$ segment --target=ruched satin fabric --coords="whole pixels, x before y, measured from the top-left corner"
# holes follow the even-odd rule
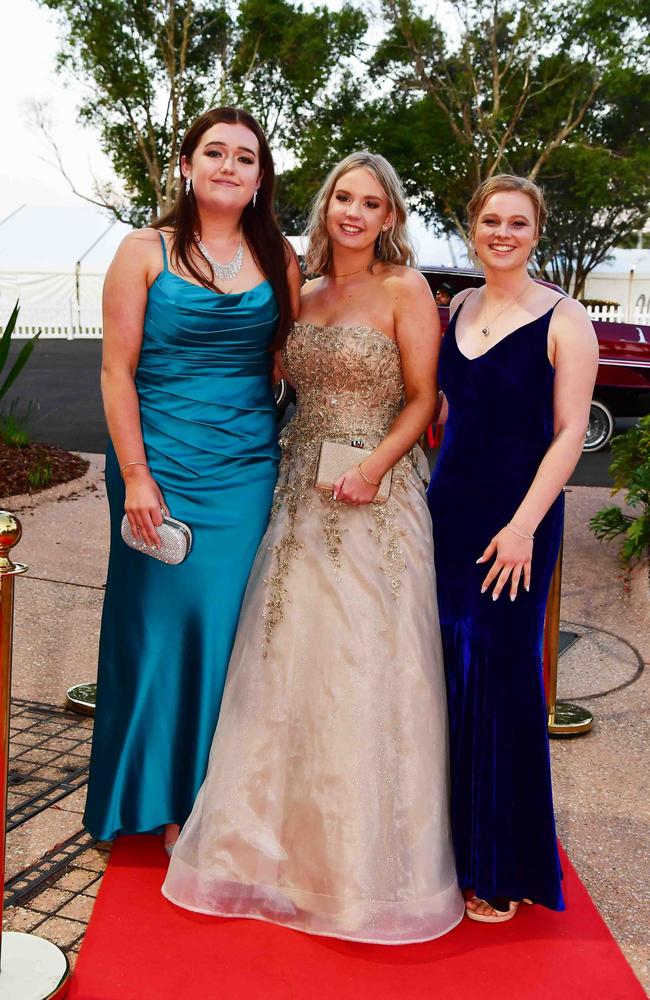
[[[111,548],[101,631],[97,706],[85,824],[94,837],[108,840],[120,833],[151,831],[167,823],[184,823],[204,777],[241,604],[252,562],[268,521],[279,458],[276,411],[270,381],[269,346],[277,326],[277,304],[268,281],[244,293],[222,295],[191,283],[170,272],[166,266],[150,289],[144,325],[144,336],[136,379],[147,460],[172,515],[189,524],[194,537],[190,556],[179,566],[169,566],[128,548],[121,540],[119,527],[124,510],[124,489],[112,447],[107,453],[106,480],[111,516]]]
[[[313,488],[321,439],[348,441],[360,436],[369,448],[377,444],[398,412],[402,390],[398,348],[382,334],[371,329],[323,328],[297,324],[287,344],[285,362],[298,386],[299,409],[285,433],[276,507],[249,581],[206,780],[175,848],[163,891],[172,902],[203,913],[264,919],[310,933],[390,945],[425,940],[447,933],[461,919],[465,908],[456,882],[449,824],[446,702],[435,592],[431,526],[422,482],[408,457],[396,467],[389,504],[356,507],[334,502]]]
[[[546,351],[551,312],[513,332],[482,356],[469,361],[460,351],[455,336],[460,307],[443,338],[439,380],[449,402],[449,420],[428,495],[433,524],[438,595],[449,703],[452,792],[452,827],[460,887],[474,890],[480,898],[503,896],[515,901],[526,897],[557,911],[564,908],[554,822],[542,662],[543,621],[550,580],[559,549],[563,518],[563,496],[557,499],[535,533],[530,593],[520,584],[517,600],[510,602],[508,585],[496,602],[479,590],[491,563],[475,565],[493,536],[511,519],[530,486],[553,435],[553,370]]]

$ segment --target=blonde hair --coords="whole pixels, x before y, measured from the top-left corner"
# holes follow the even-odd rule
[[[488,199],[495,193],[505,191],[518,191],[529,197],[535,210],[537,227],[536,240],[542,235],[547,218],[548,211],[542,189],[535,183],[525,178],[509,174],[497,174],[487,179],[477,188],[467,205],[470,240],[474,240],[478,218]]]
[[[387,231],[381,234],[380,247],[376,252],[376,261],[411,266],[415,265],[415,254],[407,232],[407,207],[401,182],[395,170],[383,156],[363,150],[349,155],[333,167],[313,201],[307,226],[304,235],[308,242],[305,259],[307,273],[327,274],[332,268],[332,242],[327,229],[327,210],[336,185],[344,175],[354,169],[363,168],[370,172],[384,191],[389,203],[389,210],[393,215],[393,223]]]

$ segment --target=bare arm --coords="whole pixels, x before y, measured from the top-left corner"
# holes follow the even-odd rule
[[[512,518],[512,526],[525,534],[532,535],[573,472],[582,451],[589,418],[589,411],[598,365],[598,343],[592,324],[584,308],[574,300],[568,299],[557,305],[551,324],[551,347],[555,369],[554,394],[554,437],[522,502]],[[523,571],[525,589],[529,588],[533,542],[504,527],[492,540],[479,561],[485,561],[496,552],[496,559],[484,582],[484,590],[498,577],[493,593],[495,600],[511,574],[510,596],[513,600]]]
[[[105,411],[109,432],[125,482],[126,492],[125,509],[134,535],[140,535],[149,545],[160,544],[155,527],[161,523],[160,508],[164,503],[162,496],[148,469],[141,428],[139,402],[134,379],[141,348],[148,289],[152,275],[160,263],[160,246],[158,233],[148,231],[130,233],[120,246],[106,276],[103,293],[103,347],[101,383]]]
[[[287,279],[289,287],[292,310],[292,318],[295,322],[300,310],[300,292],[302,281],[302,275],[296,254],[290,246],[289,248],[289,258],[287,270]],[[273,370],[272,383],[275,384],[283,379],[291,382],[283,364],[282,354],[280,350],[273,351]]]
[[[412,448],[431,421],[437,401],[436,373],[440,342],[440,327],[438,311],[426,280],[418,272],[409,270],[396,283],[394,310],[396,341],[399,348],[405,392],[405,403],[386,436],[369,457],[364,460],[361,467],[365,476],[374,483],[380,483],[383,476]],[[369,503],[374,497],[378,488],[368,484],[355,468],[347,472],[335,485],[334,491],[338,499],[355,504]]]

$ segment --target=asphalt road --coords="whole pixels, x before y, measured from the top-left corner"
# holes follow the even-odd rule
[[[69,450],[91,452],[104,452],[108,437],[101,404],[99,381],[101,350],[101,340],[69,341],[44,340],[38,343],[27,365],[0,406],[4,412],[13,398],[18,398],[18,410],[24,410],[31,400],[34,407],[31,429],[34,440],[56,444]],[[603,486],[612,483],[607,469],[611,461],[611,452],[608,448],[602,452],[582,456],[571,482],[575,485]],[[635,422],[631,418],[617,422],[617,432],[623,431]],[[19,340],[11,347],[11,357],[15,356],[24,342]]]

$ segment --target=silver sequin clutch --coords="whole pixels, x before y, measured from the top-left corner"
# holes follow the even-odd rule
[[[189,554],[192,544],[192,533],[190,529],[185,523],[163,513],[163,523],[156,529],[161,541],[161,547],[150,546],[141,539],[134,538],[128,519],[125,514],[121,523],[121,537],[126,544],[135,550],[152,557],[167,564],[176,565],[182,562]]]
[[[358,465],[367,457],[371,455],[372,451],[361,447],[324,440],[321,446],[315,481],[315,488],[324,492],[332,492],[334,484],[342,474],[349,469]],[[392,479],[392,468],[383,477],[372,503],[383,503],[387,501],[390,494]]]

